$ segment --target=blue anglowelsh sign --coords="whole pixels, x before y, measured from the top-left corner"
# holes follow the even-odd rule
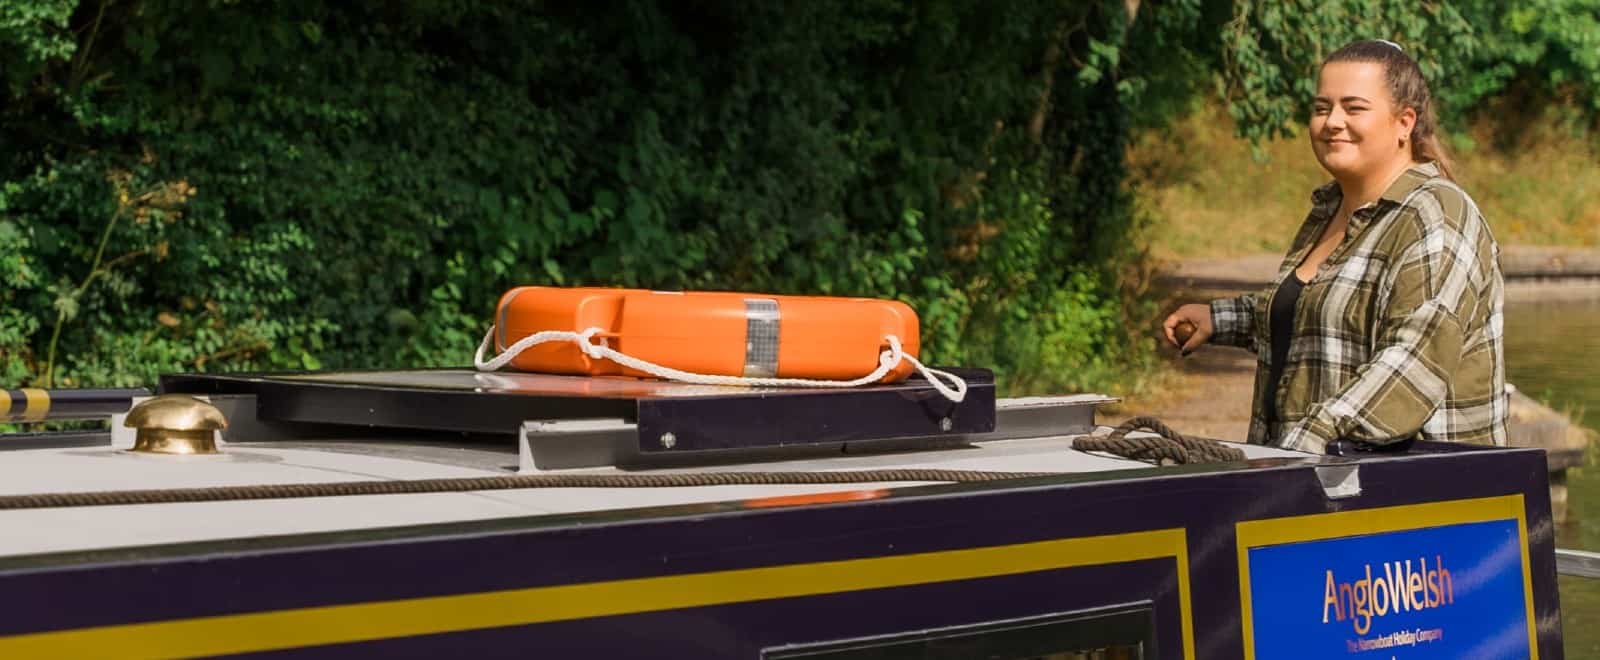
[[[1401,660],[1429,658],[1527,658],[1531,652],[1523,547],[1517,519],[1487,521],[1245,548],[1251,636],[1255,658],[1320,658]]]

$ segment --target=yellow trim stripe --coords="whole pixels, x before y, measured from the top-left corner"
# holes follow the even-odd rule
[[[1258,547],[1423,529],[1434,527],[1515,519],[1518,526],[1530,658],[1538,660],[1538,652],[1526,520],[1523,494],[1430,503],[1239,522],[1236,527],[1240,590],[1242,632],[1246,660],[1254,660],[1253,616],[1248,557],[1248,550]]]
[[[9,420],[10,416],[9,410],[11,406],[12,400],[11,394],[8,390],[0,389],[0,420]]]
[[[44,419],[50,409],[50,397],[48,391],[36,388],[22,388],[21,392],[25,396],[26,404],[22,416],[22,421],[29,422],[36,422]]]
[[[1530,649],[1529,653],[1531,660],[1538,660],[1537,629],[1533,604],[1533,591],[1531,574],[1530,553],[1526,518],[1522,506],[1522,495],[1516,495],[1517,508],[1518,537],[1520,541],[1526,623]]]
[[[1179,528],[1142,532],[916,554],[569,585],[141,623],[0,637],[0,658],[85,657],[154,658],[232,654],[472,630],[586,618],[924,584],[1170,557],[1176,558],[1184,657],[1194,659],[1186,531]]]

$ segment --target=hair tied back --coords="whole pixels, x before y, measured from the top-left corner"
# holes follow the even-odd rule
[[[1323,62],[1323,66],[1336,62],[1364,62],[1377,64],[1383,67],[1386,86],[1396,111],[1408,107],[1416,111],[1416,120],[1408,140],[1414,161],[1420,163],[1435,162],[1445,178],[1454,180],[1454,166],[1440,138],[1432,96],[1419,64],[1397,42],[1381,39],[1369,39],[1350,43],[1331,54]]]

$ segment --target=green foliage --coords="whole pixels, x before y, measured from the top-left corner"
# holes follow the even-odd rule
[[[1418,61],[1440,100],[1441,118],[1459,128],[1481,111],[1484,103],[1517,88],[1536,100],[1575,103],[1588,108],[1590,122],[1600,115],[1600,0],[1533,0],[1511,3],[1500,0],[1457,0],[1422,4],[1408,0],[1286,0],[1271,2],[1236,0],[1231,18],[1222,27],[1222,75],[1217,79],[1242,134],[1253,139],[1286,135],[1289,126],[1304,122],[1314,90],[1316,70],[1322,59],[1342,45],[1358,39],[1382,38],[1401,43]]]
[[[1442,3],[1427,11],[1410,0],[1287,0],[1283,2],[1258,3],[1240,0],[1237,13],[1223,30],[1226,96],[1235,101],[1229,109],[1245,134],[1253,138],[1281,135],[1288,125],[1302,123],[1315,92],[1317,66],[1328,55],[1346,43],[1360,39],[1383,38],[1403,44],[1422,67],[1426,78],[1435,82],[1463,74],[1446,66],[1461,61],[1459,55],[1473,51],[1477,39],[1466,20],[1453,5]]]
[[[1220,77],[1245,131],[1262,136],[1298,116],[1317,55],[1380,24],[1383,35],[1412,44],[1458,107],[1518,83],[1549,92],[1595,89],[1594,0],[1541,0],[1534,14],[1485,0],[1420,5],[1396,0],[990,2],[900,0],[752,2],[487,3],[177,0],[12,0],[0,5],[0,145],[0,376],[7,384],[146,385],[164,371],[461,365],[476,345],[499,292],[518,284],[603,285],[878,296],[907,300],[922,314],[926,355],[936,362],[991,365],[1018,391],[1097,387],[1135,380],[1152,352],[1130,327],[1151,313],[1128,266],[1139,258],[1123,156],[1131,128],[1169,122]]]
[[[7,185],[0,259],[11,280],[0,347],[9,356],[6,379],[73,385],[149,383],[161,371],[462,364],[475,346],[499,292],[518,284],[608,285],[878,296],[907,300],[922,312],[926,355],[936,362],[992,364],[1012,382],[1039,389],[1107,382],[1115,369],[1090,370],[1131,352],[1113,267],[1127,256],[1128,201],[1121,187],[1125,105],[1143,88],[1120,50],[1130,31],[1122,0],[1083,4],[923,2],[664,3],[640,0],[607,7],[328,3],[116,2],[8,4],[2,43],[21,45],[15,84],[0,115],[0,179]]]
[[[23,84],[39,75],[45,66],[52,61],[64,61],[75,52],[76,43],[66,27],[76,5],[76,0],[37,0],[0,3],[0,53],[5,53],[3,72],[6,84],[13,94],[19,92]]]
[[[18,354],[19,350],[38,329],[38,324],[19,303],[19,299],[27,292],[37,286],[37,277],[27,258],[29,242],[16,223],[0,219],[0,274],[4,279],[0,283],[0,378],[7,382],[20,382],[28,376],[25,363]],[[16,186],[8,185],[0,193],[0,212],[4,211],[10,193]]]
[[[1511,4],[1494,0],[1472,0],[1464,3],[1463,12],[1471,17],[1485,35],[1466,69],[1469,73],[1461,83],[1450,85],[1454,106],[1462,110],[1500,94],[1509,87],[1520,86],[1542,98],[1577,105],[1586,109],[1591,119],[1600,114],[1600,0],[1530,0]]]

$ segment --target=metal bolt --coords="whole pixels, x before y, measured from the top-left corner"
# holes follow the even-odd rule
[[[953,422],[949,417],[945,417],[940,420],[940,427],[942,431],[949,432],[953,427]]]
[[[668,432],[661,435],[659,441],[662,447],[666,449],[672,449],[676,444],[676,438],[674,434],[670,432]]]

